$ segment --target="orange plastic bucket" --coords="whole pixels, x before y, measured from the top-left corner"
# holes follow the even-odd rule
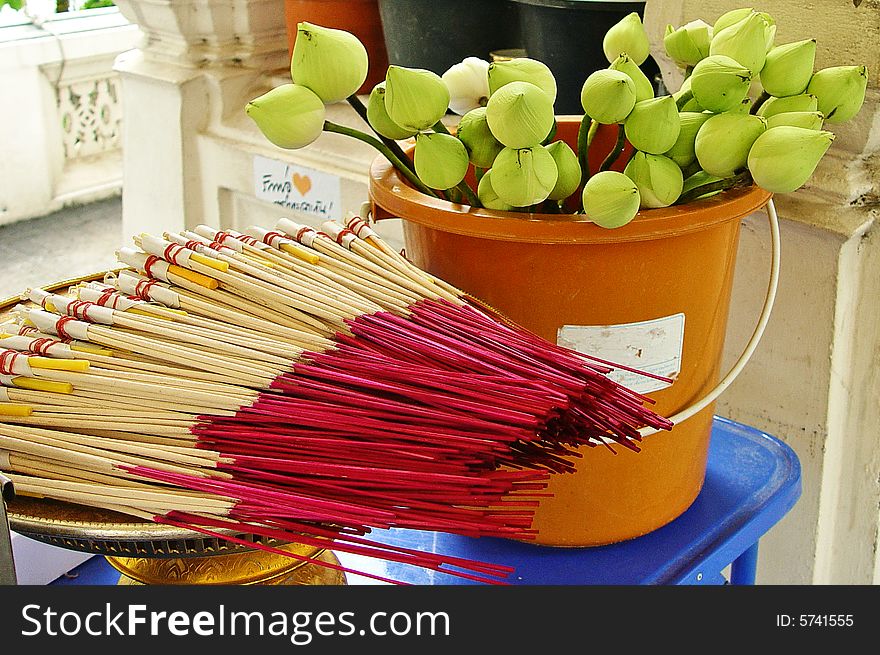
[[[561,327],[577,332],[584,325],[595,335],[596,326],[615,326],[665,320],[684,325],[678,353],[680,370],[672,386],[647,394],[658,402],[654,409],[668,417],[705,396],[718,382],[741,219],[766,204],[771,194],[756,188],[728,192],[684,206],[642,211],[628,226],[606,231],[576,215],[526,214],[476,209],[431,198],[411,188],[383,158],[372,164],[369,191],[375,219],[402,217],[407,256],[419,266],[483,300],[527,328],[555,343]],[[714,404],[668,431],[646,437],[638,454],[618,447],[616,454],[603,447],[582,448],[576,474],[553,475],[548,489],[554,496],[540,502],[534,521],[540,545],[585,546],[608,544],[640,536],[668,523],[687,509],[699,493],[704,479]],[[591,151],[593,170],[611,148],[614,134],[600,132]],[[571,144],[575,142],[579,119],[561,117],[558,134]]]

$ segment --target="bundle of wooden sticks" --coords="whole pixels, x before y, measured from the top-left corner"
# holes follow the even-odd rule
[[[124,267],[62,295],[30,288],[12,313],[15,320],[0,326],[0,470],[12,478],[19,493],[103,508],[236,541],[234,534],[298,542],[428,567],[488,582],[508,575],[506,568],[387,546],[369,537],[371,528],[397,527],[529,539],[532,512],[549,475],[571,471],[579,446],[602,444],[637,448],[640,428],[669,429],[669,422],[646,408],[647,399],[608,379],[609,363],[551,344],[509,322],[454,287],[425,273],[393,250],[362,220],[353,216],[342,223],[326,222],[319,231],[282,218],[273,230],[251,227],[245,234],[202,227],[176,234],[141,235],[116,254]]]

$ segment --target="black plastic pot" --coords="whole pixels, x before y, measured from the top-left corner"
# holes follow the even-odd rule
[[[471,55],[490,61],[490,53],[497,50],[521,48],[518,32],[519,25],[516,6],[511,1],[455,0],[378,0],[389,63],[396,65],[427,69],[439,74]]]
[[[542,61],[551,69],[557,81],[558,93],[555,108],[557,114],[583,114],[579,92],[590,73],[609,66],[602,47],[603,38],[608,30],[623,17],[634,11],[643,17],[645,2],[619,2],[604,0],[511,0],[517,7],[520,29],[520,40],[529,57]],[[660,71],[656,63],[650,56],[640,67],[652,83]]]

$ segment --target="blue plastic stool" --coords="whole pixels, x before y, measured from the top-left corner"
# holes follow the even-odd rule
[[[440,533],[403,530],[374,531],[377,540],[419,550],[512,566],[516,570],[506,582],[524,585],[608,585],[755,584],[759,539],[791,510],[801,494],[800,463],[794,451],[780,440],[748,426],[716,416],[710,447],[705,483],[697,499],[685,513],[671,523],[643,537],[609,546],[585,548],[554,548],[494,538],[470,538]],[[356,570],[377,574],[411,584],[469,584],[457,577],[413,567],[336,552],[342,564]],[[98,556],[78,567],[76,579],[61,579],[54,584],[115,584],[120,575]],[[349,584],[369,584],[370,579],[348,574]],[[722,572],[731,565],[729,582]]]

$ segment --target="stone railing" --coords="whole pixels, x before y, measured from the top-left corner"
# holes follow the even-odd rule
[[[66,205],[94,200],[120,193],[122,182],[121,129],[122,105],[118,74],[112,69],[115,56],[138,45],[140,32],[114,8],[77,12],[52,18],[40,24],[25,22],[0,27],[0,74],[3,80],[4,103],[0,103],[0,140],[4,145],[4,156],[0,162],[3,183],[0,187],[0,224],[47,214]]]

